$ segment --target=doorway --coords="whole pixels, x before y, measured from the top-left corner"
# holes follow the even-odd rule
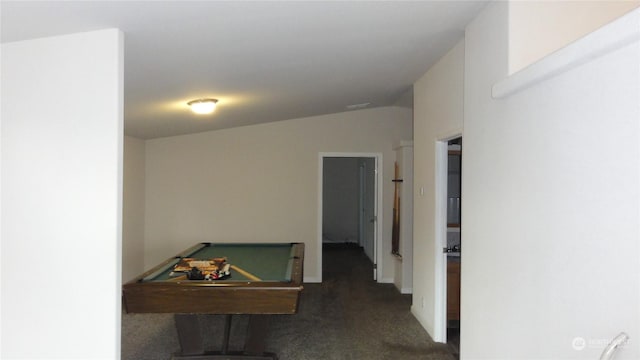
[[[459,349],[459,341],[460,317],[460,272],[462,256],[461,231],[462,218],[461,214],[462,194],[461,180],[462,170],[462,139],[461,134],[457,133],[436,142],[435,187],[435,245],[438,250],[434,259],[436,280],[435,289],[435,297],[436,305],[435,312],[434,341],[449,343],[456,354]]]
[[[378,258],[379,236],[381,232],[378,214],[380,194],[379,183],[381,174],[377,171],[381,162],[381,154],[373,153],[321,153],[319,159],[319,170],[318,247],[318,273],[322,282],[322,264],[323,248],[328,246],[359,247],[371,261],[373,265],[373,277],[376,281],[381,270],[377,265],[381,263]]]
[[[446,309],[447,343],[451,349],[453,354],[459,357],[460,341],[460,298],[461,248],[461,188],[462,152],[462,138],[458,137],[447,142],[447,205],[446,224],[447,228],[446,237],[446,255]]]

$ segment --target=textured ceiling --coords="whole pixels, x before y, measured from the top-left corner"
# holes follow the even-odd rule
[[[466,25],[485,5],[485,1],[359,1],[307,2],[276,1],[272,2],[224,1],[1,1],[0,6],[2,42],[7,42],[109,28],[120,28],[125,35],[125,134],[141,138],[154,138],[346,111],[349,104],[370,103],[369,107],[396,105],[411,106],[412,84],[463,36]],[[186,105],[187,100],[209,96],[220,100],[215,114],[205,116],[192,114]]]

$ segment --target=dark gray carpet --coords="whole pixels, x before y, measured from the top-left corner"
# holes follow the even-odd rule
[[[447,345],[434,343],[410,312],[411,299],[410,295],[401,295],[392,284],[379,284],[372,280],[372,264],[359,248],[338,248],[325,249],[323,265],[324,271],[322,284],[304,284],[298,315],[272,316],[270,322],[270,332],[267,342],[267,351],[277,353],[281,360],[312,360],[321,359],[352,360],[398,359],[455,360]],[[179,348],[173,321],[173,314],[122,314],[122,360],[168,360]],[[218,337],[223,326],[223,317],[203,315],[200,319],[204,332],[211,334],[206,345],[212,350],[219,350],[221,341]],[[243,342],[244,328],[248,318],[244,316],[235,316],[230,350],[241,350]]]

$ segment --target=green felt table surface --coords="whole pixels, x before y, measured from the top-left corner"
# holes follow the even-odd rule
[[[291,264],[293,255],[292,252],[293,247],[291,243],[261,244],[233,244],[227,243],[223,244],[203,243],[202,247],[189,254],[181,254],[186,257],[204,260],[221,257],[226,257],[229,264],[236,266],[258,277],[263,281],[291,281]],[[173,267],[181,258],[176,257],[175,262],[169,263],[167,267],[158,272],[149,275],[142,281],[164,281],[169,280]],[[251,280],[232,268],[230,277],[224,280],[217,281],[249,281]]]

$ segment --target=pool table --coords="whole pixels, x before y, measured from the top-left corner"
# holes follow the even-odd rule
[[[304,243],[200,243],[177,254],[123,285],[123,306],[127,313],[174,313],[181,353],[175,354],[172,359],[277,359],[277,355],[264,352],[269,315],[297,313],[302,284],[304,255]],[[224,257],[231,266],[231,276],[223,280],[188,280],[182,277],[175,277],[174,268],[184,257],[205,260]],[[226,317],[222,348],[218,351],[205,351],[197,314],[220,314]],[[228,347],[232,316],[238,314],[250,314],[244,351],[229,351]]]

